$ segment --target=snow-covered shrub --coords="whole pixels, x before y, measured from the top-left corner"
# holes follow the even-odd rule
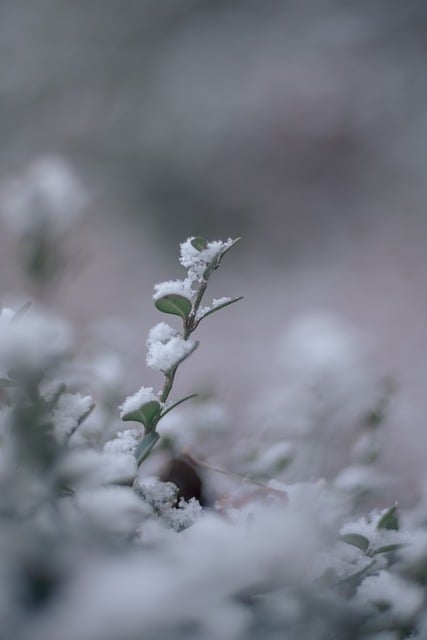
[[[236,240],[209,242],[193,236],[181,245],[180,263],[188,270],[185,279],[166,281],[155,286],[154,303],[158,310],[180,319],[181,331],[162,321],[152,328],[147,339],[147,365],[163,376],[159,391],[138,381],[135,393],[117,400],[121,367],[110,351],[89,365],[74,360],[72,329],[50,313],[26,305],[19,310],[1,309],[0,322],[0,638],[23,640],[158,640],[203,639],[211,640],[276,639],[341,640],[426,638],[427,538],[427,510],[422,504],[412,512],[400,513],[396,505],[371,510],[361,499],[374,475],[391,391],[386,384],[373,408],[353,397],[361,388],[357,379],[348,386],[343,377],[354,344],[324,319],[293,332],[292,345],[300,344],[298,354],[284,347],[288,357],[300,366],[307,343],[320,375],[322,402],[314,402],[294,371],[294,384],[275,398],[258,398],[254,418],[263,431],[223,457],[224,467],[208,462],[210,451],[227,449],[232,425],[227,411],[216,399],[171,399],[178,368],[198,347],[193,335],[202,319],[240,299],[224,297],[202,305],[209,279]],[[318,421],[356,420],[361,416],[345,462],[326,479],[298,466],[293,478],[287,475],[302,448],[315,453],[310,439]],[[183,497],[179,483],[166,478],[161,465],[170,458],[200,478],[207,472],[213,485],[208,506],[201,506],[194,494]],[[311,333],[321,326],[325,340],[313,343]],[[133,425],[118,426],[119,417]],[[327,372],[323,365],[326,360],[334,365]]]

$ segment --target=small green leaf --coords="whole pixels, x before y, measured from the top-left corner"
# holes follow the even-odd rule
[[[339,539],[344,542],[351,545],[355,546],[365,552],[366,552],[369,546],[369,540],[364,536],[360,534],[354,533],[342,534]]]
[[[182,295],[174,294],[169,294],[160,298],[155,301],[155,305],[157,309],[165,313],[176,315],[185,318],[190,314],[192,308],[192,304],[190,300]]]
[[[200,320],[230,305],[243,299],[243,296],[238,296],[240,297],[233,298],[219,305],[214,307],[205,313],[200,317]]]
[[[161,407],[159,401],[153,400],[143,404],[137,411],[130,412],[122,416],[122,421],[134,421],[142,423],[146,429],[150,429],[153,423],[160,415]]]
[[[139,466],[148,456],[151,451],[158,441],[160,437],[158,433],[154,430],[147,433],[137,447],[135,453],[135,457]]]
[[[187,396],[181,399],[174,403],[165,410],[161,415],[162,418],[169,412],[173,409],[186,401],[195,397],[199,394],[194,393],[192,394]]]
[[[207,240],[202,237],[196,237],[191,240],[191,244],[196,250],[201,251],[205,250],[207,248],[208,244]]]
[[[399,528],[399,522],[397,512],[397,503],[394,506],[387,510],[385,512],[380,519],[377,524],[377,529],[398,530]]]

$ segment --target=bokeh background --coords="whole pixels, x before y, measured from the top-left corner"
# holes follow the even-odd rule
[[[226,259],[212,286],[212,296],[244,295],[244,301],[214,317],[199,329],[200,349],[181,370],[177,390],[211,390],[229,407],[238,430],[255,421],[252,402],[273,388],[285,390],[296,364],[312,368],[311,356],[320,350],[323,364],[336,347],[351,350],[337,359],[344,370],[358,366],[373,394],[383,376],[392,376],[397,388],[381,465],[402,479],[399,498],[410,502],[425,479],[427,392],[427,318],[426,110],[427,8],[423,1],[262,0],[37,0],[2,0],[0,9],[0,177],[2,183],[25,172],[39,158],[55,156],[68,161],[89,194],[85,214],[66,238],[70,269],[53,284],[47,304],[73,321],[82,339],[111,341],[124,355],[130,391],[155,378],[144,366],[146,333],[159,318],[150,298],[154,282],[184,276],[177,260],[179,242],[194,234],[213,239],[241,236],[243,241]],[[17,241],[9,226],[0,220],[0,301],[36,296],[19,267]],[[301,342],[301,323],[315,334],[291,357],[287,351],[292,335]],[[325,337],[325,317],[329,329],[339,326],[352,339],[330,343]],[[350,354],[357,341],[358,359]]]

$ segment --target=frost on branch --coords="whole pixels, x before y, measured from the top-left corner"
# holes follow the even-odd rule
[[[180,262],[188,271],[188,278],[191,282],[194,281],[202,282],[204,280],[206,267],[215,260],[219,258],[228,250],[232,247],[235,241],[230,238],[226,241],[215,241],[207,242],[200,238],[190,237],[180,245]]]
[[[147,365],[154,370],[160,371],[166,373],[192,353],[198,344],[190,339],[186,340],[180,334],[166,323],[162,322],[153,327],[150,331],[147,342],[148,353],[146,359]]]

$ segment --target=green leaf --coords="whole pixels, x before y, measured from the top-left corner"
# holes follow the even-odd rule
[[[344,542],[351,545],[355,546],[365,552],[366,552],[369,546],[369,540],[364,536],[360,534],[354,533],[342,534],[339,539]]]
[[[214,307],[205,313],[200,317],[200,320],[230,305],[243,299],[243,296],[238,296],[240,297],[233,298],[228,301],[218,305],[218,306]]]
[[[196,237],[191,240],[191,244],[196,250],[201,251],[202,251],[207,248],[208,244],[207,240],[202,237]]]
[[[122,416],[122,421],[134,421],[142,423],[146,429],[150,429],[153,423],[160,415],[161,410],[161,406],[159,402],[155,400],[153,400],[143,404],[137,411],[130,412]]]
[[[192,309],[192,305],[191,301],[187,298],[181,295],[175,294],[169,294],[160,298],[155,301],[155,305],[157,309],[165,313],[176,315],[185,318],[189,315]]]
[[[199,394],[193,393],[181,399],[174,403],[165,410],[161,415],[162,418],[169,412],[173,409],[186,401],[195,397]]]
[[[397,503],[394,506],[387,510],[385,512],[380,519],[377,524],[377,529],[398,530],[399,528],[399,522],[397,512]]]
[[[135,452],[135,456],[138,466],[147,458],[151,451],[158,441],[160,437],[158,433],[154,430],[147,433],[137,447]]]

